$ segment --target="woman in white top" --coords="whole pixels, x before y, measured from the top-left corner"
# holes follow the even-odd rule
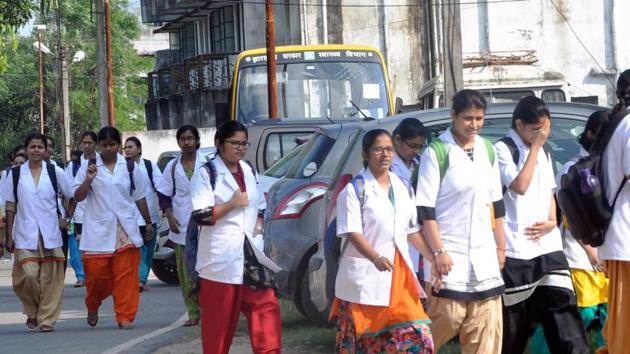
[[[45,137],[37,132],[26,137],[25,144],[27,148],[28,162],[11,170],[4,185],[4,197],[6,201],[7,223],[7,231],[6,250],[15,253],[13,271],[13,288],[23,305],[27,318],[26,325],[30,330],[39,326],[41,331],[48,332],[53,330],[53,326],[61,313],[64,281],[64,255],[62,249],[62,240],[61,229],[67,226],[57,207],[57,191],[69,199],[73,197],[74,190],[72,182],[62,169],[49,165],[43,161],[46,141]],[[20,173],[16,191],[13,189],[13,173]],[[58,186],[52,186],[55,179]],[[50,173],[56,174],[51,177]]]
[[[185,327],[198,325],[200,315],[198,301],[190,294],[193,287],[192,281],[187,271],[185,260],[185,250],[187,226],[193,210],[191,188],[192,190],[192,176],[205,162],[204,156],[198,152],[200,145],[200,136],[197,128],[191,125],[184,125],[177,130],[176,137],[181,154],[170,161],[166,166],[157,187],[160,207],[166,215],[170,227],[169,238],[175,245],[177,271],[183,298],[188,314],[188,320],[184,323]]]
[[[394,351],[398,352],[433,353],[433,342],[428,325],[429,320],[420,302],[424,293],[413,271],[408,249],[409,241],[426,257],[433,258],[420,235],[412,188],[390,171],[394,150],[392,137],[386,130],[376,129],[366,133],[362,142],[362,152],[365,168],[339,194],[337,204],[337,235],[343,239],[339,268],[335,284],[335,298],[331,312],[331,318],[337,321],[337,337],[336,352],[341,353]]]
[[[221,125],[214,136],[218,152],[217,156],[195,174],[193,193],[194,220],[200,225],[196,269],[199,274],[201,289],[199,299],[202,317],[202,341],[204,354],[222,354],[228,352],[236,329],[241,311],[247,319],[250,338],[253,353],[281,353],[281,322],[279,305],[274,292],[273,283],[269,277],[262,275],[259,282],[251,276],[252,267],[256,275],[268,274],[253,254],[253,239],[262,237],[263,214],[266,204],[262,188],[250,164],[242,160],[249,146],[247,131],[244,125],[236,121],[228,121]]]
[[[139,248],[153,237],[153,232],[150,214],[145,199],[147,183],[136,163],[126,159],[120,154],[121,138],[119,131],[112,127],[103,127],[98,134],[98,143],[100,151],[95,160],[83,165],[77,174],[75,181],[76,188],[75,197],[78,202],[85,200],[85,216],[83,225],[86,231],[81,240],[80,246],[83,256],[87,292],[85,301],[88,310],[87,321],[90,326],[95,326],[98,321],[98,310],[103,300],[112,295],[114,310],[119,328],[126,329],[132,328],[139,304],[138,271],[140,256]],[[140,235],[137,219],[138,210],[146,223],[145,235]]]
[[[415,183],[417,183],[417,170],[420,159],[420,155],[426,146],[429,136],[429,132],[419,120],[415,118],[407,118],[402,120],[393,132],[395,152],[392,162],[391,171],[395,173],[400,179],[408,183],[415,189]],[[410,243],[409,248],[410,256],[414,271],[417,275],[419,280],[423,280],[424,276],[420,266],[420,254]]]
[[[605,261],[606,268],[609,279],[609,296],[608,317],[603,332],[608,346],[599,349],[597,353],[627,353],[630,347],[630,323],[627,318],[630,311],[630,300],[628,296],[630,292],[630,185],[627,180],[630,175],[630,70],[626,70],[618,77],[616,93],[619,103],[613,110],[610,124],[614,124],[620,120],[604,152],[603,159],[603,167],[605,179],[604,188],[608,200],[611,204],[617,192],[621,189],[614,207],[612,219],[606,232],[604,242],[598,249],[599,258]]]
[[[431,328],[437,349],[458,334],[463,353],[498,353],[501,347],[502,331],[501,294],[505,291],[499,268],[504,260],[503,204],[498,164],[495,157],[495,151],[490,142],[478,135],[485,121],[486,100],[480,92],[473,90],[461,90],[452,99],[451,126],[430,144],[423,154],[418,176],[416,193],[419,219],[423,222],[423,230],[431,247],[442,284],[433,284],[428,300],[428,313],[432,321]]]
[[[576,300],[566,258],[563,253],[561,235],[557,227],[554,191],[556,187],[553,166],[553,159],[545,146],[551,128],[551,116],[546,104],[538,97],[528,96],[521,99],[513,112],[512,127],[508,135],[495,144],[501,172],[501,180],[506,189],[504,200],[506,212],[506,261],[502,274],[506,285],[503,313],[503,354],[522,353],[526,347],[531,326],[538,322],[542,324],[549,347],[553,353],[589,353],[585,333],[576,304]]]
[[[148,290],[147,281],[152,262],[157,240],[157,224],[161,216],[159,208],[156,185],[160,181],[161,175],[160,169],[154,162],[142,158],[142,145],[140,141],[137,137],[133,136],[126,139],[124,146],[124,152],[126,157],[135,161],[140,169],[148,187],[146,197],[147,203],[151,217],[153,232],[153,237],[149,242],[145,242],[141,248],[141,256],[139,272],[140,283],[139,290],[142,291]],[[144,234],[144,225],[143,220],[139,220],[140,230]],[[148,166],[151,171],[151,176],[149,173]]]

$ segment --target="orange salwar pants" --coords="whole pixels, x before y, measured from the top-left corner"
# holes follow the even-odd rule
[[[608,273],[609,279],[608,316],[603,331],[603,335],[606,341],[607,345],[597,350],[597,354],[625,354],[630,353],[630,322],[629,318],[630,310],[630,261],[620,261],[608,260],[605,262]]]
[[[133,322],[139,305],[139,274],[140,248],[130,247],[115,252],[111,255],[103,256],[84,256],[83,261],[86,278],[87,293],[85,301],[89,313],[97,313],[102,301],[112,294],[113,298],[113,306],[117,322]]]

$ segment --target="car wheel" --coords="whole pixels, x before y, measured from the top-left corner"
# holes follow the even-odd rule
[[[315,305],[310,301],[311,297],[309,285],[309,280],[308,269],[305,269],[300,276],[299,288],[298,291],[299,295],[299,299],[301,303],[302,310],[296,305],[302,314],[308,319],[320,325],[327,326],[331,325],[331,323],[328,319],[329,313],[329,306],[323,311],[319,311]]]
[[[161,281],[167,284],[172,284],[176,285],[179,284],[179,280],[177,272],[177,268],[175,260],[175,255],[174,255],[165,260],[153,260],[151,268],[156,277]]]

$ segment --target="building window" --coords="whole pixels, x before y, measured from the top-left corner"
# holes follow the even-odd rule
[[[213,53],[230,52],[235,52],[238,47],[238,42],[236,36],[237,31],[235,30],[237,23],[237,6],[227,6],[222,8],[212,11],[210,15],[211,47]]]
[[[183,60],[196,56],[195,26],[194,23],[189,23],[180,29],[180,46],[181,56]]]

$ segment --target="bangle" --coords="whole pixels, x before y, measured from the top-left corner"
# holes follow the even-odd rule
[[[505,248],[501,248],[497,247],[496,249],[497,251],[501,251],[505,252],[507,250]]]
[[[438,248],[434,253],[434,257],[436,257],[440,255],[441,254],[446,253],[446,250],[442,247],[440,248]]]

